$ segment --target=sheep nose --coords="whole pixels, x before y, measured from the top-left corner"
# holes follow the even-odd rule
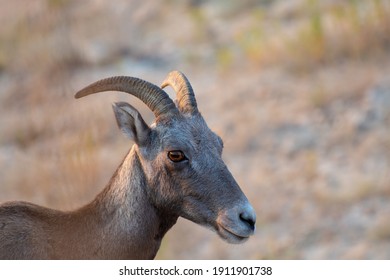
[[[241,212],[239,215],[240,220],[244,223],[253,231],[255,230],[256,216],[256,215],[252,207],[249,208],[251,209],[246,209],[246,211]]]

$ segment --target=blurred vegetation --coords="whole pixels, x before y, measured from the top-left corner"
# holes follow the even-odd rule
[[[133,75],[158,84],[171,69],[179,69],[185,72],[194,86],[202,113],[212,128],[225,138],[225,161],[258,212],[258,228],[256,236],[245,244],[233,248],[218,240],[215,234],[181,219],[163,242],[159,258],[255,258],[268,259],[299,258],[390,258],[390,239],[388,221],[390,214],[390,79],[390,0],[348,0],[234,1],[170,0],[162,1],[120,0],[110,3],[102,1],[29,0],[3,1],[1,10],[0,41],[0,202],[11,200],[26,200],[60,209],[73,209],[91,200],[105,185],[130,146],[117,129],[108,104],[120,98],[133,103],[149,121],[153,116],[141,103],[130,97],[114,94],[74,101],[73,95],[76,90],[97,79],[112,75]]]
[[[291,14],[287,13],[283,18],[268,16],[266,11],[268,7],[254,9],[251,13],[252,23],[238,34],[236,41],[242,52],[250,61],[261,64],[282,63],[297,68],[311,69],[318,64],[339,62],[340,60],[374,58],[388,52],[390,36],[390,10],[388,2],[379,0],[369,1],[335,1],[305,0],[295,7]],[[291,17],[300,19],[298,23],[294,23]],[[292,25],[297,25],[292,32],[288,30]]]

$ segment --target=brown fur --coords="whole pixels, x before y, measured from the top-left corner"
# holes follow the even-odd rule
[[[188,81],[182,73],[174,72],[168,76],[167,84],[172,84],[178,94],[178,109],[167,94],[157,87],[140,79],[125,77],[116,77],[102,80],[95,83],[78,93],[75,97],[80,97],[101,91],[113,89],[125,89],[145,102],[156,113],[156,122],[150,126],[145,123],[138,111],[129,104],[122,102],[116,103],[113,107],[118,126],[135,144],[113,176],[106,188],[89,204],[75,211],[65,212],[50,209],[24,202],[13,202],[0,205],[0,259],[151,259],[155,257],[164,234],[176,223],[179,216],[213,229],[222,238],[231,243],[239,243],[248,239],[254,232],[256,215],[252,207],[222,160],[223,141],[210,130],[196,107],[196,101]],[[176,161],[169,157],[171,152],[183,154],[182,160]]]

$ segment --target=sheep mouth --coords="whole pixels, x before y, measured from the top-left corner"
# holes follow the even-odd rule
[[[245,242],[249,237],[249,235],[241,235],[232,231],[232,230],[227,228],[220,224],[217,224],[217,232],[221,238],[228,242],[228,243],[237,244]]]

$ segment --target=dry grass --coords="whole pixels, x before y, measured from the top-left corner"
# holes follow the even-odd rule
[[[255,9],[252,13],[252,23],[237,32],[236,41],[249,61],[262,65],[281,63],[296,71],[310,71],[319,64],[326,64],[349,60],[363,60],[384,55],[390,42],[389,22],[390,8],[389,2],[385,0],[361,1],[331,1],[308,0],[304,1],[296,1],[297,4],[285,9],[280,9],[278,18],[267,12],[268,7]],[[283,5],[279,3],[276,7]]]
[[[390,190],[390,117],[389,48],[390,4],[388,0],[356,1],[269,1],[260,4],[254,1],[226,4],[225,0],[198,4],[170,1],[118,1],[115,5],[93,1],[2,1],[8,8],[1,11],[0,48],[0,202],[11,200],[26,200],[60,209],[73,209],[92,199],[104,186],[131,144],[126,142],[117,129],[110,108],[110,102],[119,99],[131,100],[150,122],[151,114],[139,102],[121,95],[103,96],[76,101],[72,97],[77,89],[96,79],[112,75],[129,75],[138,76],[158,84],[170,69],[180,69],[187,73],[196,91],[200,108],[207,121],[225,140],[225,161],[259,214],[257,234],[245,244],[238,246],[227,245],[218,239],[215,234],[181,219],[164,240],[158,258],[209,258],[235,259],[348,258],[389,258],[390,247],[388,221]]]

